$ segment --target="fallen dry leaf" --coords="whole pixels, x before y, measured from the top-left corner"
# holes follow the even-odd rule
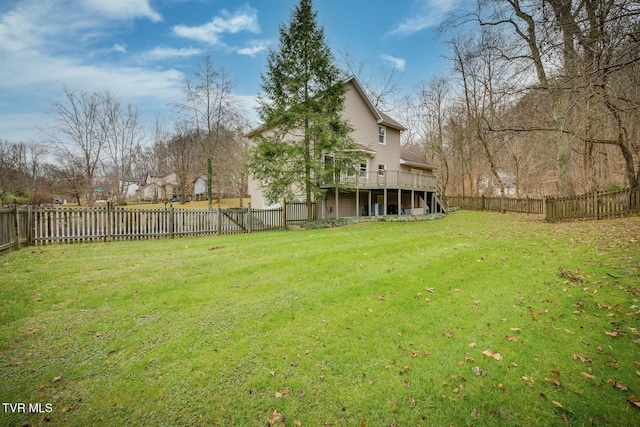
[[[488,349],[484,351],[481,353],[485,356],[494,358],[496,360],[501,360],[502,358],[503,357],[499,354],[501,353],[493,352],[492,350]]]
[[[489,373],[487,371],[483,370],[479,367],[478,366],[474,366],[473,368],[472,366],[472,373],[477,376],[485,376]]]
[[[632,408],[639,409],[640,411],[640,401],[638,401],[635,395],[632,395],[627,401],[627,402]]]
[[[285,418],[276,409],[273,413],[272,416],[269,420],[269,426],[285,426]]]
[[[561,387],[561,383],[557,380],[552,378],[553,379],[546,378],[543,380],[550,382],[555,385],[555,386],[559,388]]]
[[[579,360],[584,363],[591,365],[593,364],[592,360],[590,360],[588,356],[584,355],[577,354],[573,354],[573,359],[575,360]]]
[[[587,373],[585,372],[581,372],[581,375],[586,379],[595,379],[595,376]]]
[[[550,402],[555,406],[561,408],[563,407],[562,404],[556,401],[554,401]]]
[[[621,383],[618,382],[612,379],[608,379],[607,382],[613,386],[611,387],[618,389],[622,391],[626,391],[629,389]]]
[[[532,387],[534,383],[534,380],[531,378],[527,376],[522,376],[521,378],[528,386]]]
[[[555,370],[551,370],[551,374],[555,377],[560,377],[561,375],[559,371]]]
[[[507,336],[509,335],[505,336],[506,340],[512,342],[518,342],[518,338],[514,336]]]

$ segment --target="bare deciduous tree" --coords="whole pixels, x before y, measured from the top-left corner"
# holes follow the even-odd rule
[[[208,55],[196,71],[194,80],[186,80],[183,92],[184,97],[182,102],[173,105],[180,116],[180,122],[184,123],[191,129],[202,135],[202,148],[207,160],[207,189],[209,208],[212,208],[213,166],[213,161],[217,146],[221,145],[226,133],[235,126],[241,115],[239,109],[239,102],[233,94],[234,85],[227,71],[223,67],[215,68],[211,59]],[[221,173],[216,171],[217,176]]]
[[[100,125],[106,138],[106,143],[104,148],[105,170],[111,177],[111,184],[118,202],[123,202],[128,186],[128,180],[132,178],[133,166],[137,148],[140,144],[143,136],[142,125],[137,110],[130,104],[123,106],[110,92],[105,92],[102,96],[102,113],[99,117]]]
[[[92,207],[94,201],[93,186],[101,160],[101,156],[107,140],[105,129],[101,126],[100,119],[103,112],[103,96],[98,92],[90,93],[80,90],[72,90],[64,88],[64,100],[54,102],[51,107],[51,113],[53,120],[53,125],[45,131],[49,143],[55,147],[55,154],[60,162],[67,165],[81,173],[84,183],[84,191],[88,196],[88,204]]]

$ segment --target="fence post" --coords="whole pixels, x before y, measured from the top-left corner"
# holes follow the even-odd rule
[[[481,211],[485,211],[485,195],[483,194],[481,198]]]
[[[115,220],[113,217],[114,213],[113,212],[112,206],[112,202],[108,202],[107,204],[106,211],[107,218],[106,222],[107,230],[107,241],[111,241],[112,239],[112,229],[114,222],[115,224]]]
[[[173,238],[174,236],[174,210],[173,206],[170,206],[168,213],[169,217],[168,218],[168,228],[169,238]]]
[[[287,204],[286,200],[283,200],[282,206],[282,227],[286,227],[287,225]]]
[[[545,218],[548,222],[550,219],[551,213],[550,205],[551,207],[551,198],[549,197],[545,197],[544,201],[545,211]]]
[[[251,233],[252,231],[252,209],[250,205],[247,210],[246,222],[247,226],[246,228],[248,233]]]
[[[13,222],[14,228],[13,232],[14,244],[14,249],[19,251],[20,247],[20,224],[18,207],[17,203],[14,203],[13,214]]]
[[[27,218],[27,246],[32,246],[33,244],[33,239],[35,224],[34,216],[33,211],[33,205],[29,205],[28,207]]]
[[[596,220],[599,219],[599,215],[598,196],[598,192],[599,191],[595,190],[593,196],[593,204],[594,216]]]

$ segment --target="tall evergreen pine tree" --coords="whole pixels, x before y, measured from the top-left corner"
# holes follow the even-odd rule
[[[251,152],[249,164],[254,178],[266,183],[263,187],[266,198],[272,202],[288,198],[304,189],[307,202],[308,219],[312,219],[312,203],[323,194],[320,184],[324,175],[335,173],[335,169],[355,163],[349,125],[340,115],[343,108],[345,91],[341,72],[335,64],[330,50],[325,40],[323,27],[318,26],[312,6],[312,0],[302,0],[292,13],[289,25],[280,27],[279,50],[269,52],[267,73],[262,75],[262,94],[259,99],[258,112],[264,124],[261,132],[256,135],[257,144]],[[334,162],[323,162],[323,155],[331,155]]]

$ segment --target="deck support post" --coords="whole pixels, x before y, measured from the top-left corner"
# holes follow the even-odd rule
[[[388,195],[388,191],[386,187],[384,188],[383,207],[383,215],[387,216],[387,211]]]

